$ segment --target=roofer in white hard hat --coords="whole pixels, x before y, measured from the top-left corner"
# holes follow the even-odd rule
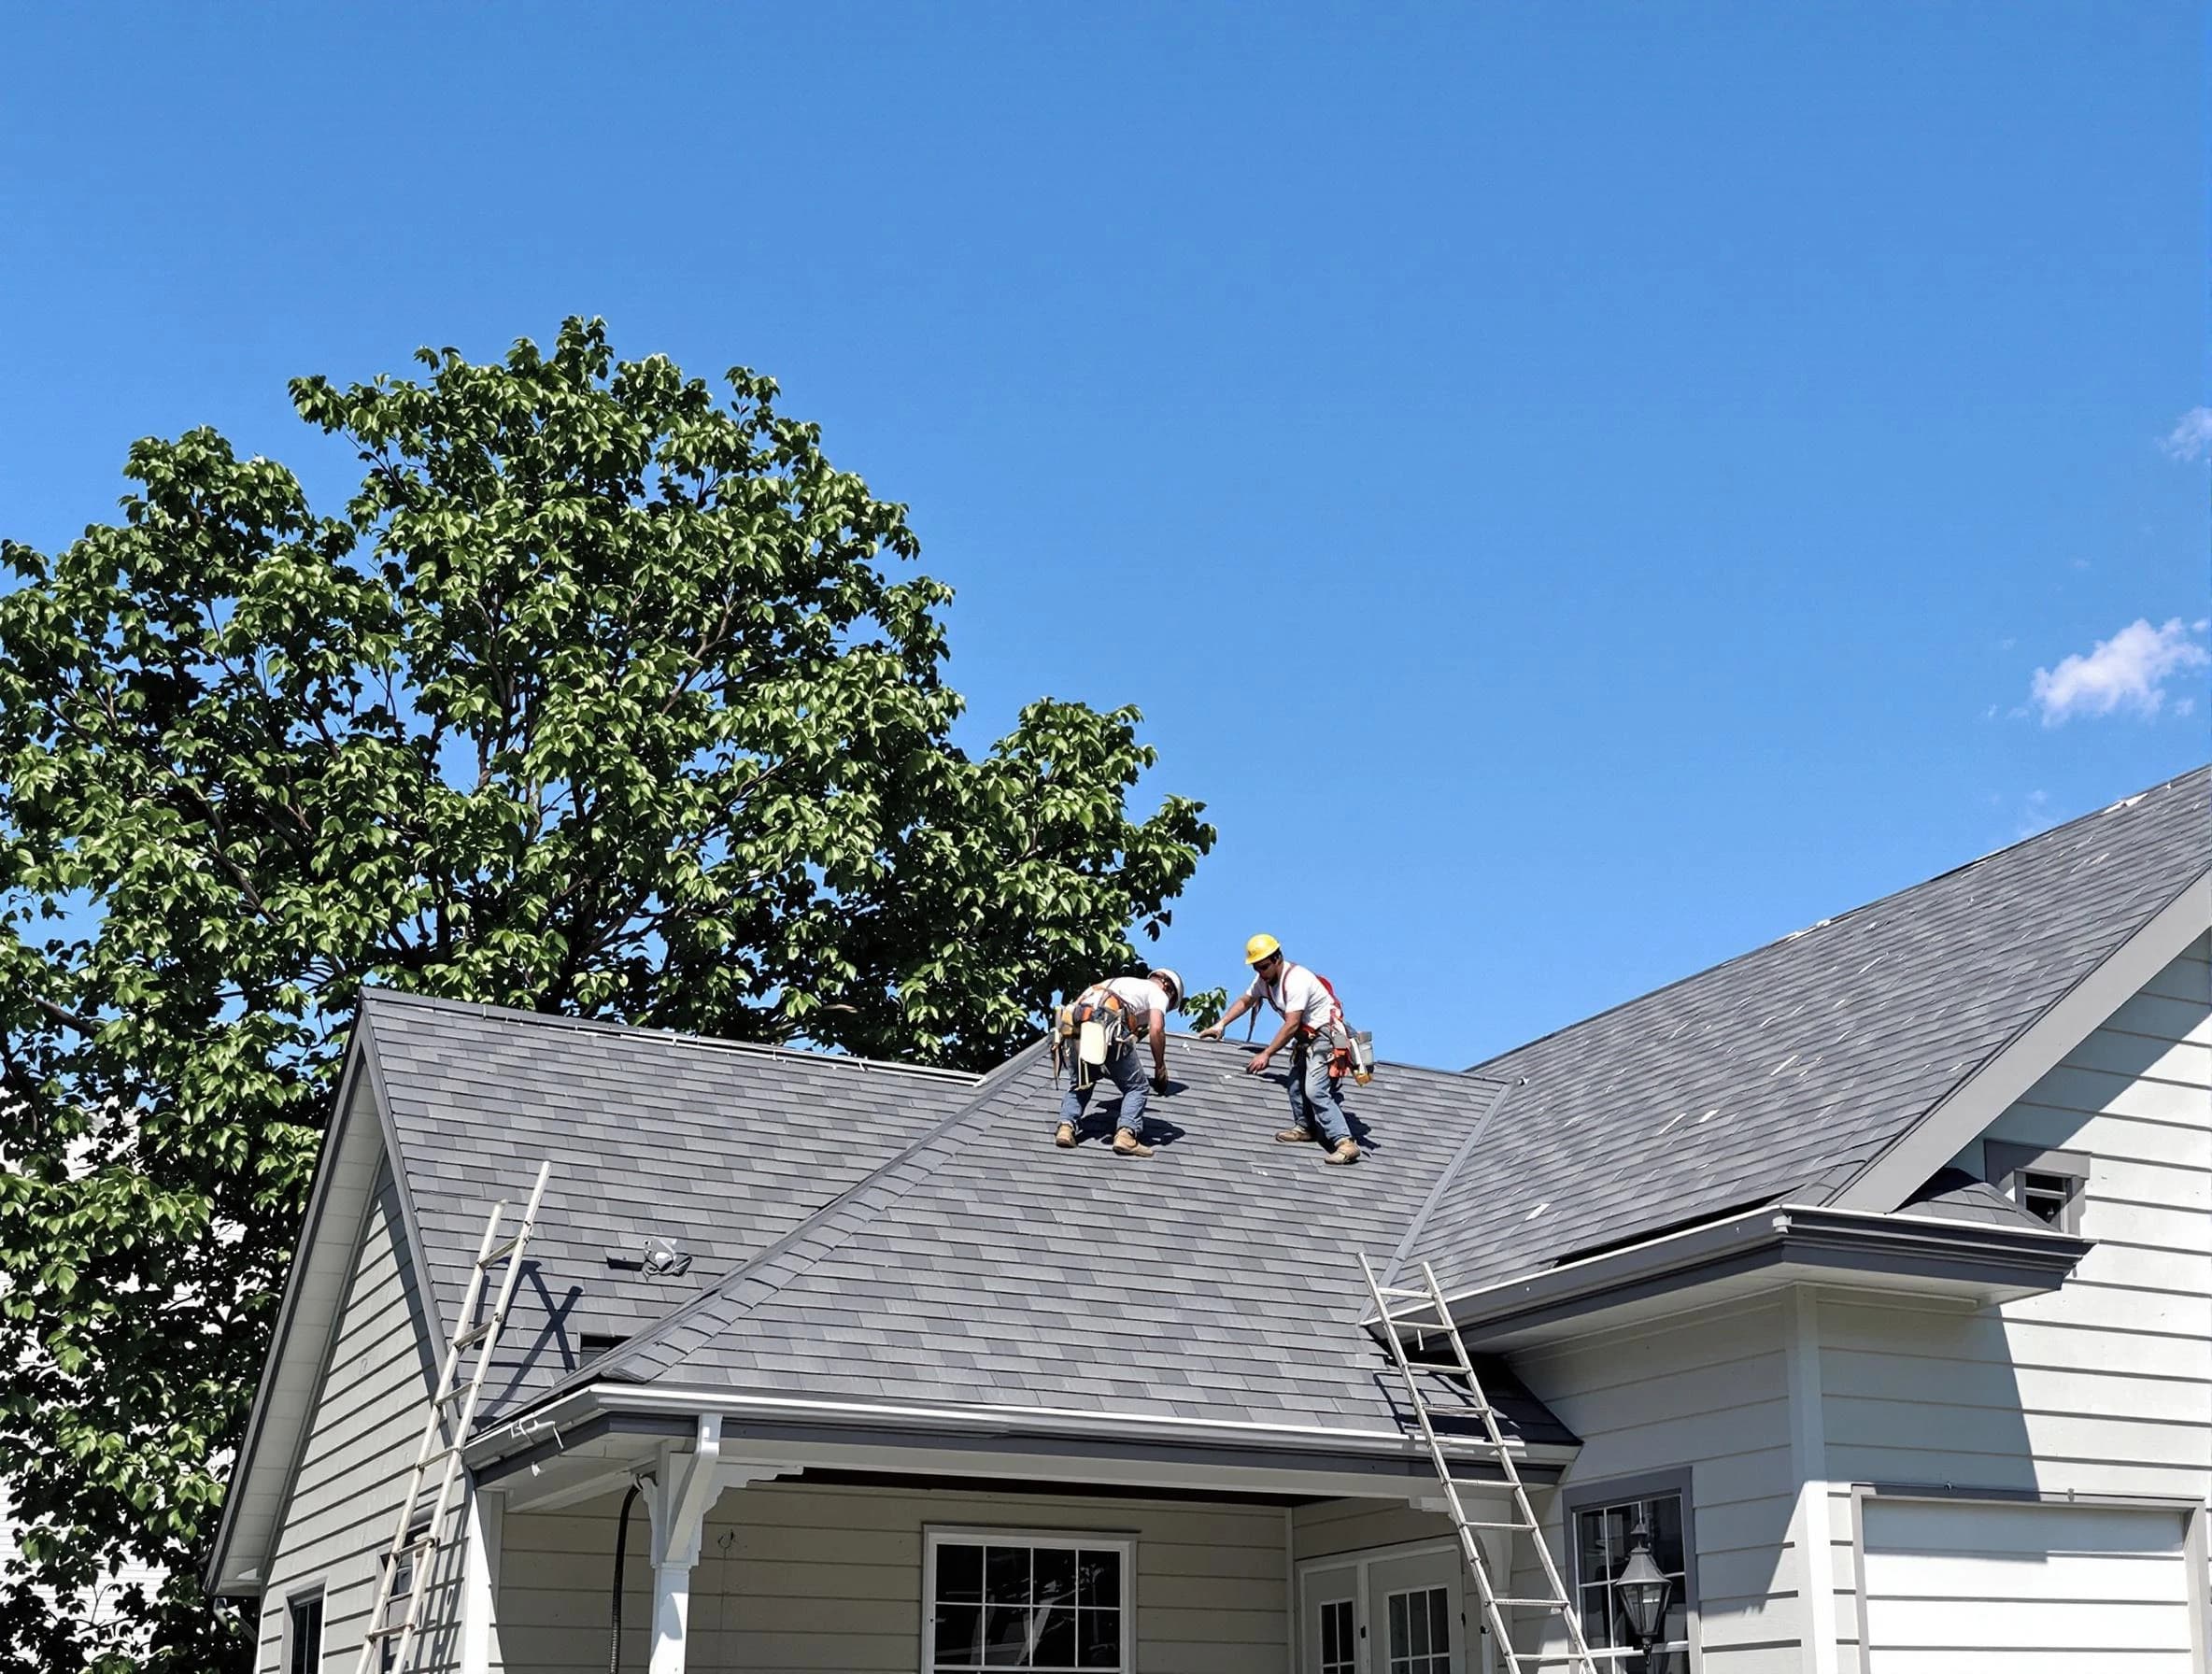
[[[1180,1008],[1184,991],[1183,979],[1173,970],[1160,967],[1144,977],[1118,976],[1092,985],[1056,1014],[1055,1033],[1056,1063],[1064,1056],[1071,1060],[1071,1077],[1061,1104],[1054,1142],[1063,1149],[1077,1144],[1079,1124],[1100,1071],[1121,1090],[1113,1150],[1117,1156],[1150,1157],[1154,1149],[1142,1142],[1142,1127],[1149,1093],[1167,1091],[1165,1041],[1167,1014]],[[1138,1049],[1141,1041],[1148,1049],[1151,1065],[1149,1083]],[[1069,1050],[1079,1040],[1089,1049]]]
[[[1249,939],[1244,954],[1255,975],[1251,987],[1229,1007],[1218,1023],[1199,1032],[1202,1039],[1220,1039],[1228,1023],[1265,1003],[1276,1008],[1283,1022],[1274,1036],[1247,1064],[1247,1073],[1263,1073],[1275,1054],[1288,1044],[1293,1052],[1288,1087],[1295,1125],[1275,1135],[1282,1142],[1310,1142],[1319,1135],[1327,1147],[1325,1162],[1343,1166],[1358,1161],[1361,1154],[1340,1102],[1337,1083],[1346,1067],[1348,1032],[1333,987],[1320,975],[1286,960],[1275,938],[1263,932]]]

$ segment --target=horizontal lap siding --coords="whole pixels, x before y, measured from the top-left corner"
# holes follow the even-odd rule
[[[1709,1674],[1748,1674],[1778,1667],[1779,1647],[1796,1647],[1803,1633],[1791,1522],[1794,1500],[1785,1354],[1790,1317],[1778,1303],[1763,1302],[1688,1314],[1662,1328],[1618,1333],[1515,1357],[1515,1370],[1584,1442],[1565,1487],[1690,1468],[1702,1667]],[[1567,1570],[1560,1494],[1542,1494],[1536,1500],[1554,1557]],[[1524,1544],[1513,1584],[1517,1596],[1535,1596],[1544,1589],[1533,1552]],[[1529,1620],[1516,1627],[1521,1649],[1536,1649],[1540,1624]],[[1563,1637],[1553,1629],[1542,1642],[1555,1650]]]
[[[376,1554],[390,1539],[430,1396],[413,1269],[405,1254],[395,1190],[388,1171],[377,1182],[330,1357],[319,1384],[316,1412],[277,1537],[262,1606],[258,1667],[272,1674],[280,1667],[287,1593],[323,1584],[325,1592],[324,1667],[328,1674],[348,1674],[355,1664],[374,1593]],[[424,1670],[446,1667],[448,1648],[442,1638],[429,1643]]]
[[[2096,1244],[2061,1291],[1964,1315],[1825,1298],[1820,1305],[1821,1372],[1839,1632],[1854,1667],[1860,1619],[1848,1484],[1852,1482],[1945,1482],[2003,1490],[2204,1498],[2212,1491],[2212,967],[2201,938],[1993,1123],[1985,1139],[2089,1155],[2092,1170],[2080,1230]]]
[[[1293,1513],[1293,1541],[1298,1561],[1397,1545],[1456,1538],[1453,1525],[1442,1515],[1414,1510],[1408,1504],[1348,1498],[1297,1508]],[[1470,1505],[1470,1515],[1487,1518],[1501,1514],[1496,1511],[1476,1511]]]
[[[925,1526],[985,1526],[1121,1535],[1137,1540],[1135,1640],[1141,1674],[1283,1674],[1289,1654],[1283,1515],[1281,1508],[765,1483],[727,1492],[709,1514],[691,1589],[689,1668],[698,1672],[916,1674],[920,1653],[922,1556]],[[502,1666],[507,1674],[593,1674],[605,1668],[617,1496],[568,1512],[510,1515],[505,1521],[498,1599]],[[644,1668],[649,1653],[650,1539],[642,1506],[632,1511],[625,1583],[623,1667]]]

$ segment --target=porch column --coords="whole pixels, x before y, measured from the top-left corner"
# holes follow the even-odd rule
[[[471,1486],[463,1513],[468,1522],[461,1589],[461,1626],[458,1674],[489,1674],[498,1657],[496,1597],[503,1527],[504,1494]]]
[[[645,1495],[651,1525],[654,1585],[650,1674],[686,1674],[690,1573],[698,1559],[704,1516],[720,1491],[718,1473],[722,1429],[719,1415],[702,1415],[697,1419],[694,1448],[687,1454],[664,1447],[656,1476],[645,1482]]]

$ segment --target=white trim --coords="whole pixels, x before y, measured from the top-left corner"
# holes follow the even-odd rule
[[[1790,1406],[1792,1463],[1798,1488],[1791,1524],[1803,1579],[1798,1594],[1806,1608],[1806,1630],[1800,1642],[1805,1674],[1838,1674],[1839,1644],[1836,1627],[1830,1502],[1826,1469],[1818,1298],[1802,1286],[1794,1291],[1785,1357]]]
[[[2113,953],[1941,1100],[1831,1198],[1831,1207],[1880,1213],[1893,1210],[1968,1144],[2116,1010],[2212,926],[2212,872],[2191,883]]]
[[[1068,1529],[1048,1529],[927,1523],[923,1527],[924,1545],[920,1609],[920,1674],[937,1674],[934,1637],[938,1553],[943,1544],[979,1545],[995,1544],[1059,1550],[1113,1550],[1119,1554],[1121,1582],[1119,1668],[1113,1674],[1136,1674],[1135,1647],[1137,1537],[1134,1533]]]
[[[468,1525],[463,1546],[458,1674],[486,1674],[502,1662],[498,1640],[497,1602],[503,1538],[505,1497],[497,1491],[471,1487],[463,1511]]]

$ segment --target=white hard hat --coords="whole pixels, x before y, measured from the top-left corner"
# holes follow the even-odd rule
[[[1151,979],[1167,985],[1170,989],[1172,1009],[1180,1009],[1184,993],[1184,984],[1179,973],[1170,968],[1154,968],[1148,974]]]

